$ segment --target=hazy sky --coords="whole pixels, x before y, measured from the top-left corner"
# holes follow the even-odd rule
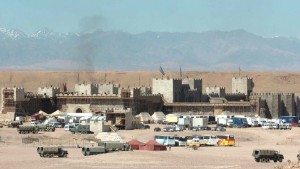
[[[19,29],[29,34],[43,28],[47,28],[59,32],[76,32],[93,28],[100,28],[106,31],[111,30],[119,30],[134,33],[138,33],[148,31],[171,32],[201,32],[211,30],[225,30],[244,29],[250,32],[267,37],[274,36],[289,36],[300,37],[300,0],[0,0],[1,4],[0,9],[0,27]]]

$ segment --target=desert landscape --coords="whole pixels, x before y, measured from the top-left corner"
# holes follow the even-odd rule
[[[228,128],[226,132],[210,131],[201,131],[195,132],[191,131],[175,132],[154,132],[153,128],[157,126],[164,127],[153,123],[150,130],[128,130],[118,131],[124,142],[128,141],[134,138],[144,142],[153,139],[154,135],[161,134],[169,134],[183,136],[197,134],[233,134],[236,139],[236,146],[232,147],[223,147],[219,146],[209,147],[201,147],[197,150],[193,150],[185,147],[174,147],[170,150],[164,151],[147,151],[139,150],[120,152],[115,152],[89,156],[83,156],[80,148],[71,147],[75,144],[73,140],[77,139],[76,143],[80,146],[91,146],[92,141],[87,141],[96,135],[83,135],[77,134],[73,135],[63,129],[58,129],[54,132],[43,132],[33,135],[23,135],[18,134],[15,128],[0,128],[0,135],[3,142],[0,145],[0,161],[3,167],[7,169],[13,169],[17,168],[28,169],[37,168],[41,169],[54,168],[74,169],[89,168],[117,169],[130,168],[143,168],[147,169],[158,168],[172,168],[177,169],[192,168],[215,169],[270,169],[275,167],[280,168],[288,163],[288,160],[296,162],[300,143],[300,128],[295,127],[290,130],[268,130],[260,128]],[[272,149],[280,151],[284,156],[283,163],[257,163],[252,156],[253,149]],[[37,146],[46,146],[47,145],[70,145],[69,148],[65,148],[69,153],[68,158],[41,158],[36,151]],[[22,143],[22,138],[38,138],[40,141],[27,144]]]
[[[22,168],[26,169],[38,168],[42,169],[51,168],[64,168],[68,169],[91,168],[172,168],[176,169],[183,168],[196,168],[219,169],[232,168],[236,169],[269,168],[281,168],[290,161],[297,161],[297,155],[300,143],[300,128],[295,127],[291,130],[267,130],[260,128],[251,128],[241,129],[229,128],[225,133],[234,135],[236,139],[236,146],[232,147],[202,147],[197,150],[193,150],[182,147],[173,147],[171,151],[154,152],[144,151],[120,152],[109,153],[92,156],[82,156],[81,149],[72,147],[75,145],[74,140],[81,146],[91,146],[91,141],[95,135],[84,136],[79,134],[73,135],[61,129],[57,129],[54,133],[40,133],[36,135],[21,135],[16,132],[16,129],[3,127],[0,131],[1,140],[0,161],[6,169]],[[161,78],[159,71],[97,71],[81,72],[71,71],[67,72],[53,71],[14,71],[14,72],[2,71],[0,75],[1,80],[0,87],[24,87],[26,91],[36,92],[38,87],[51,86],[49,85],[58,86],[62,83],[67,83],[68,90],[73,91],[75,83],[118,83],[124,88],[130,87],[147,86],[151,86],[152,78]],[[300,93],[300,72],[242,72],[240,76],[245,76],[252,78],[255,84],[254,88],[254,92],[293,92],[298,96]],[[218,86],[225,87],[227,92],[231,92],[231,78],[239,75],[239,72],[183,72],[183,77],[200,78],[203,80],[203,90],[208,86]],[[283,163],[256,163],[251,155],[253,150],[258,148],[279,150],[285,157]],[[40,158],[36,151],[36,147],[45,145],[72,145],[66,148],[69,152],[68,158]],[[122,130],[117,132],[125,142],[136,138],[144,143],[153,138],[156,133],[152,129],[157,126],[164,127],[153,123],[150,130]],[[186,136],[196,134],[221,134],[216,131],[202,131],[198,132],[186,131],[173,133],[162,133],[165,134],[176,134],[180,136]],[[40,141],[27,144],[22,143],[22,139],[27,137],[37,139]],[[176,78],[180,78],[178,72],[166,73],[165,77]]]

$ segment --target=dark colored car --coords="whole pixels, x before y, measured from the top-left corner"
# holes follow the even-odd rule
[[[154,132],[160,132],[161,130],[161,128],[157,127],[155,127],[154,130]]]
[[[141,128],[142,129],[150,129],[150,126],[149,125],[143,124]]]

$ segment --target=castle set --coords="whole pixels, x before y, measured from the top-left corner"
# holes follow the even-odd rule
[[[66,83],[59,87],[42,87],[38,88],[37,94],[30,92],[26,92],[24,88],[12,87],[14,88],[2,88],[1,93],[1,115],[24,116],[29,116],[41,110],[48,113],[58,110],[62,112],[75,113],[88,113],[99,114],[108,116],[125,116],[127,112],[134,116],[142,112],[147,112],[151,114],[157,111],[161,111],[167,114],[174,113],[187,114],[218,115],[225,112],[232,115],[236,114],[248,116],[257,116],[269,118],[276,118],[280,116],[297,116],[300,111],[299,97],[292,93],[253,93],[254,82],[252,78],[244,77],[232,77],[232,89],[231,93],[226,93],[225,88],[216,86],[212,87],[206,87],[204,92],[202,89],[202,79],[186,78],[176,78],[162,77],[162,78],[152,78],[152,87],[121,88],[119,84],[114,84],[110,83],[106,84],[76,84],[73,92],[67,90]]]

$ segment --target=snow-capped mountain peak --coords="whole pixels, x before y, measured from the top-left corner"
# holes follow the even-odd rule
[[[51,37],[59,35],[59,34],[46,28],[41,30],[40,30],[35,33],[31,34],[30,37],[37,38],[44,38]]]
[[[26,37],[27,35],[21,31],[19,30],[14,29],[0,28],[0,36],[1,36],[5,39],[9,38],[14,39],[23,38],[21,37]]]

